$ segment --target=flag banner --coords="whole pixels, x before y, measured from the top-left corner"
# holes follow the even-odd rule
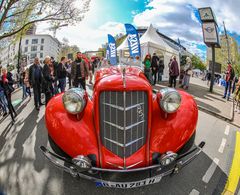
[[[129,24],[125,24],[126,31],[127,33],[128,43],[130,55],[131,56],[134,58],[137,56],[141,56],[141,50],[140,43],[137,31],[133,25]]]
[[[114,37],[112,35],[108,34],[108,46],[109,56],[110,64],[112,65],[116,65],[117,63],[117,56],[116,43]]]

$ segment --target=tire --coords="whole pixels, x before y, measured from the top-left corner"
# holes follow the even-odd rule
[[[70,158],[70,156],[63,151],[53,140],[50,136],[49,134],[48,137],[49,143],[53,151],[58,155],[63,157]]]
[[[194,144],[195,139],[196,131],[194,133],[190,138],[181,149],[177,152],[179,155],[183,154],[187,152],[191,149]]]

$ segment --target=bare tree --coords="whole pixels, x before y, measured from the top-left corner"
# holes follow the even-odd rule
[[[30,25],[37,22],[48,21],[52,22],[52,23],[60,25],[64,23],[74,24],[82,20],[85,14],[89,9],[89,5],[91,0],[0,0],[0,40],[5,39],[3,38],[9,37],[18,33],[25,29]]]

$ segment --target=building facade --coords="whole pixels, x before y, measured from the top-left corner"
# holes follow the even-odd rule
[[[221,48],[216,48],[215,51],[215,61],[221,65],[221,70],[223,73],[225,69],[226,69],[228,61],[233,62],[231,63],[235,64],[237,63],[237,59],[239,54],[237,41],[232,37],[228,35],[229,47],[230,59],[228,59],[228,49],[227,40],[225,35],[220,35],[220,42]],[[213,61],[212,60],[212,50],[213,49],[209,48],[207,50],[207,62],[209,67],[209,62]]]
[[[54,39],[51,35],[37,34],[29,34],[31,35],[26,35],[22,38],[21,45],[21,63],[24,59],[24,66],[33,63],[35,57],[39,57],[41,62],[43,62],[44,58],[47,56],[51,56],[57,59],[60,52],[60,49],[61,45],[59,41],[55,38]],[[4,66],[9,65],[7,64],[16,66],[17,65],[18,57],[19,45],[19,41],[15,42],[17,43],[13,43],[4,48],[0,51],[0,60],[2,65]]]

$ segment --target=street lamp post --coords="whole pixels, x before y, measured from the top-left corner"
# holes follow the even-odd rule
[[[210,7],[206,7],[204,8],[200,8],[198,9],[201,21],[202,21],[202,28],[204,41],[206,45],[212,49],[212,65],[211,67],[212,71],[211,75],[210,92],[213,92],[214,79],[215,75],[215,49],[216,47],[220,48],[219,36],[217,26],[217,22],[214,14],[211,8]]]

